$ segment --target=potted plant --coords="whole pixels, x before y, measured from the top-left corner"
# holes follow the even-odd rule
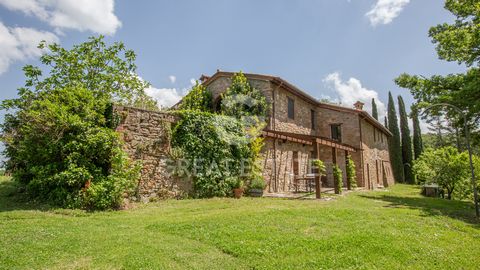
[[[236,199],[240,199],[242,197],[244,190],[244,182],[242,180],[238,179],[235,184],[233,189],[234,195],[234,196]]]
[[[263,195],[264,190],[265,186],[265,183],[262,177],[256,177],[250,182],[249,189],[249,195],[252,197],[262,197]]]

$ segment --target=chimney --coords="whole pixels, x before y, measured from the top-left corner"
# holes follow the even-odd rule
[[[359,101],[357,101],[354,105],[354,106],[356,110],[361,110],[359,111],[363,110],[364,103],[363,103]]]
[[[209,76],[202,74],[199,80],[200,80],[201,83],[203,83],[210,78]]]

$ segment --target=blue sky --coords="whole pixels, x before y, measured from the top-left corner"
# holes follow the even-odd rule
[[[443,7],[443,2],[436,0],[286,0],[238,1],[228,0],[176,1],[50,0],[0,0],[0,100],[16,96],[16,89],[24,83],[21,67],[26,64],[36,64],[40,53],[34,46],[41,39],[58,42],[66,47],[84,41],[88,36],[105,34],[109,42],[122,41],[138,55],[137,62],[139,75],[153,85],[147,92],[159,100],[160,104],[169,105],[186,93],[193,79],[199,78],[201,74],[213,74],[217,69],[276,75],[289,81],[317,98],[328,97],[350,107],[356,99],[368,100],[378,96],[381,102],[386,103],[388,91],[404,96],[408,105],[413,101],[407,90],[399,89],[392,80],[403,72],[426,75],[462,72],[465,68],[456,64],[438,60],[433,45],[427,35],[429,27],[444,22],[450,22],[454,19]]]

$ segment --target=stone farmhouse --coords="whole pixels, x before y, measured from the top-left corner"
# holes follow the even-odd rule
[[[244,74],[252,86],[262,91],[271,105],[270,119],[263,133],[265,140],[263,170],[264,178],[267,184],[266,192],[287,192],[294,191],[298,186],[298,182],[306,177],[310,171],[310,159],[320,159],[326,164],[327,174],[322,180],[322,187],[333,187],[333,164],[337,164],[343,172],[346,187],[346,158],[349,154],[356,165],[358,186],[368,189],[372,189],[390,186],[394,183],[388,148],[388,138],[393,134],[363,109],[362,102],[357,102],[353,109],[321,102],[279,77],[256,74]],[[212,77],[202,76],[201,81],[212,93],[215,108],[221,101],[221,95],[229,86],[234,73],[230,72],[217,71]]]
[[[344,186],[346,186],[346,158],[348,154],[356,164],[357,185],[366,189],[375,189],[389,186],[394,184],[388,148],[388,138],[393,135],[380,123],[362,109],[363,104],[358,102],[351,108],[320,102],[280,77],[244,73],[251,85],[261,91],[271,105],[266,127],[263,131],[265,142],[262,161],[264,179],[267,185],[265,192],[275,193],[294,192],[303,182],[305,190],[307,181],[302,181],[311,177],[310,159],[320,159],[325,163],[327,170],[326,176],[321,179],[322,187],[333,187],[333,165],[337,164],[343,172]],[[142,161],[143,165],[139,187],[139,195],[144,200],[154,196],[167,197],[178,197],[192,186],[168,175],[166,163],[170,152],[170,136],[168,131],[176,118],[166,113],[149,111],[133,108],[116,106],[115,110],[122,120],[117,128],[125,142],[124,148],[131,158]],[[214,106],[218,109],[221,102],[221,94],[231,85],[232,72],[218,71],[211,76],[202,75],[201,81],[212,93]]]

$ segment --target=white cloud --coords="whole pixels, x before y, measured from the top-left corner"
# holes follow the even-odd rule
[[[378,113],[379,117],[379,121],[383,123],[383,119],[385,115],[386,108],[384,103],[380,101],[379,96],[377,91],[365,88],[357,78],[351,78],[346,81],[342,81],[339,73],[335,72],[330,74],[325,77],[324,82],[335,90],[339,97],[339,101],[345,106],[349,107],[353,107],[353,104],[358,101],[365,103],[364,110],[371,114],[371,110],[372,108],[371,103],[373,97],[377,105]]]
[[[157,88],[150,86],[149,88],[145,89],[145,93],[153,98],[161,108],[170,107],[174,105],[179,101],[180,101],[184,94],[183,94],[175,88]]]
[[[172,106],[179,102],[191,89],[196,83],[196,80],[193,78],[189,80],[190,85],[184,88],[179,89],[177,88],[158,88],[151,86],[145,89],[145,93],[153,98],[161,108],[167,108]],[[175,80],[176,82],[176,77]]]
[[[97,33],[110,35],[114,34],[121,25],[121,23],[114,13],[114,0],[0,0],[0,4],[9,9],[15,11],[20,11],[30,16],[34,16],[56,28],[59,32],[62,29],[72,29],[82,31],[91,31]]]
[[[372,26],[375,26],[381,24],[388,24],[392,22],[394,18],[395,18],[401,13],[404,8],[411,0],[377,0],[376,4],[372,8],[372,9],[365,14],[369,19]]]
[[[170,75],[169,78],[170,81],[173,85],[176,81],[176,76],[172,75]]]
[[[16,27],[11,28],[6,26],[0,21],[0,74],[6,72],[11,64],[15,61],[23,61],[31,58],[40,56],[43,51],[37,48],[40,41],[44,40],[49,43],[58,42],[58,37],[51,32],[41,31],[32,28]]]

